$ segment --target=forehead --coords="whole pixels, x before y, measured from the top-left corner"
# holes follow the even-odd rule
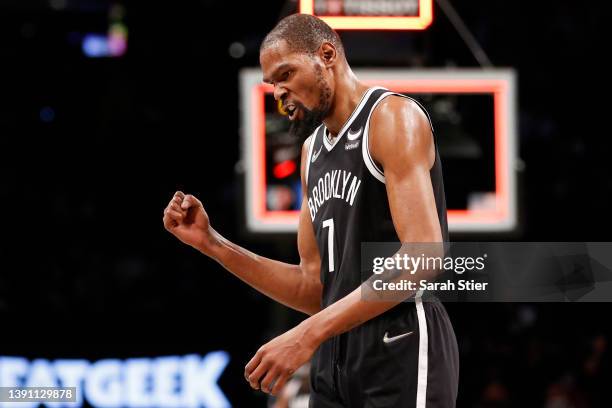
[[[309,57],[307,53],[291,50],[287,43],[281,40],[273,43],[261,50],[260,55],[260,63],[265,79],[269,78],[275,74],[281,69],[290,66],[294,66],[308,63]]]

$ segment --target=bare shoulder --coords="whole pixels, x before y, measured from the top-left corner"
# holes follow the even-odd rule
[[[419,138],[423,137],[427,138],[431,137],[429,119],[423,110],[414,100],[394,95],[390,95],[381,101],[372,113],[371,126],[375,132],[379,128],[388,129],[405,130],[405,132],[392,132],[378,135],[378,137],[385,137],[400,141],[418,142],[414,138]]]
[[[306,194],[306,167],[308,159],[308,155],[309,149],[313,139],[313,135],[311,135],[303,142],[301,152],[300,171],[301,179],[302,183],[303,193]]]
[[[301,154],[301,167],[302,173],[304,173],[308,156],[309,149],[313,139],[313,135],[312,135],[305,139],[305,140],[302,145]]]
[[[426,163],[431,161],[431,154],[433,150],[433,139],[429,119],[424,111],[416,102],[409,98],[405,98],[394,95],[390,95],[381,101],[373,111],[370,124],[370,132],[369,148],[374,159],[383,164],[389,157],[402,158],[410,158],[412,162],[423,159]]]
[[[308,150],[311,142],[313,138],[313,135],[309,135],[305,140],[302,145],[302,151],[301,149],[302,154],[302,158],[303,158],[308,154]]]

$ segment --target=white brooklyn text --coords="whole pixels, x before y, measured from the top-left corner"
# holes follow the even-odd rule
[[[308,205],[312,221],[314,221],[316,214],[325,202],[331,199],[338,199],[343,200],[352,206],[362,181],[356,176],[351,176],[351,172],[344,170],[332,170],[327,172],[322,176],[318,180],[315,184],[308,199]]]

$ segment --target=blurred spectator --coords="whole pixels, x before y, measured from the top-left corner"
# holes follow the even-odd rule
[[[299,369],[279,394],[275,401],[273,401],[270,407],[273,408],[308,408],[309,404],[310,385],[309,381],[310,365],[308,364]]]

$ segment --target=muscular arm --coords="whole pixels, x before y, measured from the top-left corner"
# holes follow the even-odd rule
[[[310,315],[320,311],[321,292],[322,288],[319,275],[320,258],[305,197],[303,201],[299,218],[298,237],[299,265],[285,263],[257,255],[227,240],[209,225],[208,217],[201,203],[194,196],[187,196],[177,193],[165,211],[164,222],[166,228],[184,242],[194,247],[218,262],[234,275],[262,293],[287,306]],[[309,140],[302,147],[302,164],[301,169],[303,196],[306,197],[304,172]]]
[[[309,140],[304,143],[302,149],[301,172],[303,195],[298,228],[298,250],[300,257],[300,265],[295,265],[269,259],[255,254],[225,239],[215,232],[219,242],[211,256],[233,274],[257,290],[275,300],[287,306],[311,315],[320,310],[321,294],[322,287],[319,274],[320,266],[320,258],[307,205],[307,198],[304,177]]]
[[[425,114],[412,101],[402,98],[391,96],[385,99],[374,112],[371,119],[370,142],[370,150],[374,160],[381,164],[385,175],[388,199],[395,229],[402,243],[419,243],[442,242],[442,238],[430,176],[430,170],[435,159],[435,148],[429,122]],[[314,334],[320,341],[349,330],[397,305],[400,301],[363,301],[362,296],[362,286],[308,320]],[[427,271],[418,271],[411,277],[416,281],[431,278]]]

